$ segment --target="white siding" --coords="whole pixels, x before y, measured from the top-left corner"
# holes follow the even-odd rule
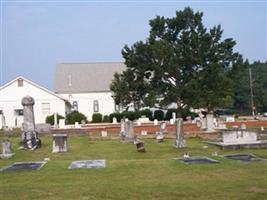
[[[23,86],[19,88],[17,80],[5,87],[0,90],[0,110],[2,110],[5,118],[5,125],[9,127],[15,127],[16,123],[20,127],[23,120],[23,116],[16,116],[14,110],[19,109],[23,109],[23,106],[21,104],[21,100],[24,96],[28,95],[34,98],[35,102],[34,107],[35,123],[45,123],[45,119],[49,112],[51,114],[55,112],[59,113],[61,115],[65,116],[65,101],[54,95],[30,83],[25,80],[23,82]],[[42,112],[45,111],[42,109],[45,104],[46,113]],[[49,111],[48,108],[48,103],[49,105]]]
[[[111,113],[115,111],[115,104],[113,99],[111,96],[111,92],[97,92],[93,93],[80,93],[64,94],[60,94],[63,98],[67,99],[72,105],[73,101],[77,101],[78,105],[78,111],[82,113],[86,116],[90,122],[92,118],[92,114],[94,113],[94,101],[96,100],[98,101],[99,111],[104,117],[104,115],[108,115]]]

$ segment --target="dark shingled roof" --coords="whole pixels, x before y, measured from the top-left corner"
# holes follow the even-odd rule
[[[125,65],[121,62],[111,62],[107,63],[64,63],[56,65],[55,88],[55,93],[76,93],[99,92],[103,92],[110,91],[110,85],[114,76],[115,72],[119,73],[126,69]]]

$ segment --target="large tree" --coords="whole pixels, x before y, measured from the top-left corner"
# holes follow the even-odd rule
[[[232,96],[232,83],[228,73],[241,55],[232,51],[236,41],[230,38],[222,40],[222,30],[220,24],[209,29],[205,28],[202,22],[203,12],[198,12],[194,13],[192,9],[188,7],[181,11],[177,11],[175,17],[171,18],[167,18],[158,16],[154,19],[150,20],[150,32],[146,41],[138,41],[130,47],[126,45],[123,49],[122,53],[127,69],[121,74],[116,74],[111,86],[114,96],[116,102],[125,105],[131,101],[140,106],[158,106],[162,107],[174,102],[177,103],[178,110],[185,106],[196,107],[204,107],[211,110],[218,105],[222,105]]]

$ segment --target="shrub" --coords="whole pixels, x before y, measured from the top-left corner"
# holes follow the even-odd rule
[[[92,122],[94,123],[98,123],[102,122],[102,114],[98,113],[94,113],[92,116]]]
[[[166,113],[165,119],[168,120],[170,120],[172,117],[172,113],[175,112],[175,114],[177,110],[175,109],[168,109]]]
[[[198,114],[195,113],[190,111],[188,108],[184,108],[184,110],[183,108],[181,114],[183,119],[184,119],[185,121],[187,116],[191,116],[192,120],[193,119],[196,117],[198,117]]]
[[[114,116],[116,118],[119,123],[123,117],[123,114],[118,112],[114,112],[116,113],[112,113],[109,115],[109,119],[111,123],[113,119]]]
[[[153,118],[153,114],[151,110],[147,109],[143,110],[140,110],[139,113],[140,118],[143,114],[144,115],[150,119],[151,121]]]
[[[154,113],[154,119],[158,119],[156,120],[160,121],[164,120],[164,112],[161,110],[155,110]]]
[[[77,122],[81,123],[82,120],[87,121],[86,119],[87,119],[85,115],[77,111],[74,111],[70,113],[66,116],[66,124],[75,124],[73,123]]]
[[[54,114],[51,115],[46,117],[46,123],[51,124],[49,125],[54,125]],[[60,119],[64,119],[64,117],[58,114],[57,115],[57,124],[58,124]]]
[[[134,120],[139,118],[140,116],[139,112],[137,111],[126,111],[122,113],[123,117],[128,118],[128,119],[133,121]]]
[[[104,115],[103,120],[101,121],[106,122],[110,122],[109,116],[108,115]]]

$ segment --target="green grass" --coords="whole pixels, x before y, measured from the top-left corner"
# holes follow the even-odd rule
[[[212,158],[220,160],[220,164],[186,165],[174,159],[182,155],[186,150],[192,155],[203,155],[210,156],[212,152],[217,151],[220,155],[228,153],[245,152],[250,152],[262,157],[267,158],[267,149],[247,150],[221,150],[209,144],[207,149],[203,149],[204,144],[202,140],[197,138],[187,140],[187,148],[178,150],[172,147],[174,140],[167,140],[162,144],[157,144],[154,139],[145,140],[147,153],[137,153],[134,144],[125,144],[115,140],[109,141],[106,140],[92,141],[86,136],[70,136],[69,141],[69,151],[66,153],[56,154],[51,153],[52,142],[52,138],[48,136],[42,136],[43,147],[34,151],[15,150],[18,148],[19,137],[11,137],[13,148],[17,154],[9,160],[0,160],[0,168],[19,161],[26,161],[43,160],[46,156],[51,159],[40,171],[21,171],[0,173],[0,199],[44,199],[48,200],[53,199],[142,199],[201,199],[199,200],[216,199],[267,199],[267,161],[250,163],[246,163],[225,159],[221,157],[214,157]],[[106,159],[106,169],[81,169],[69,170],[68,167],[71,161],[85,159]]]

